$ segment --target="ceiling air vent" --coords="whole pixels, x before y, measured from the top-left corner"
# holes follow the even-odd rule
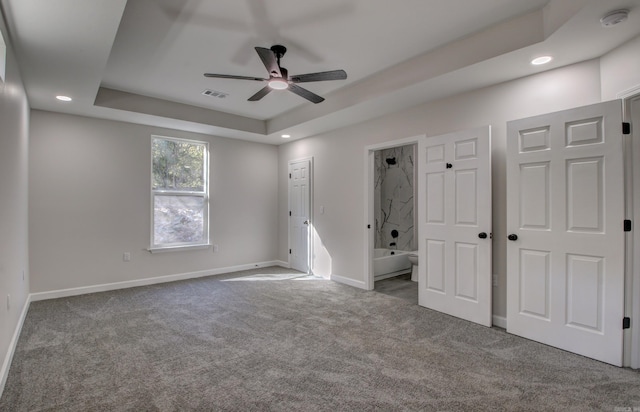
[[[206,89],[202,92],[202,96],[203,95],[211,97],[214,97],[222,99],[227,97],[228,95],[228,93],[226,93],[214,90]]]

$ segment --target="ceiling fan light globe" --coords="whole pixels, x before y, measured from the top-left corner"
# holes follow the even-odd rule
[[[269,87],[276,90],[283,90],[288,88],[288,82],[282,79],[273,79],[268,82]]]

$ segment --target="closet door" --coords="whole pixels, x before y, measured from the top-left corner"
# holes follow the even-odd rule
[[[305,273],[309,273],[310,268],[309,260],[311,206],[310,203],[311,194],[310,190],[311,182],[311,161],[309,158],[289,163],[289,236],[290,256],[289,263],[292,268]]]
[[[622,361],[622,329],[624,294],[624,191],[621,102],[615,101],[509,122],[507,141],[507,225],[509,233],[507,252],[507,332],[620,366]]]
[[[422,139],[419,143],[418,167],[419,179],[418,200],[419,208],[419,305],[487,326],[492,325],[491,274],[491,169],[490,126],[482,128],[458,132]]]

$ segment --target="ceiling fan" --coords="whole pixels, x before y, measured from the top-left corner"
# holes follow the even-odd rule
[[[279,45],[274,45],[269,49],[261,47],[255,47],[255,49],[269,73],[269,79],[263,78],[222,74],[204,73],[205,77],[247,80],[267,82],[267,85],[247,100],[252,101],[258,101],[268,94],[273,90],[282,90],[286,89],[316,104],[324,101],[324,98],[296,84],[300,83],[333,80],[342,80],[347,78],[347,73],[343,70],[337,70],[289,76],[286,68],[280,66],[280,59],[286,52],[286,47]]]

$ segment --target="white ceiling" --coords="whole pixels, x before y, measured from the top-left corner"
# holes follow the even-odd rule
[[[282,132],[300,138],[331,130],[442,97],[597,57],[640,34],[640,0],[339,0],[316,2],[293,0],[0,0],[32,108],[140,123],[275,144],[283,143]],[[317,106],[288,91],[273,92],[257,103],[246,100],[264,85],[258,82],[203,77],[204,72],[261,77],[268,75],[253,47],[268,47],[279,43],[289,48],[281,63],[293,74],[343,69],[349,74],[347,80],[309,83],[302,85],[327,99]],[[602,28],[598,20],[605,12],[622,8],[631,10],[629,21],[613,28]],[[543,54],[553,54],[554,62],[541,68],[529,65],[530,58]],[[228,93],[224,100],[201,95],[205,88]],[[71,95],[73,102],[63,104],[53,98],[59,94]]]

